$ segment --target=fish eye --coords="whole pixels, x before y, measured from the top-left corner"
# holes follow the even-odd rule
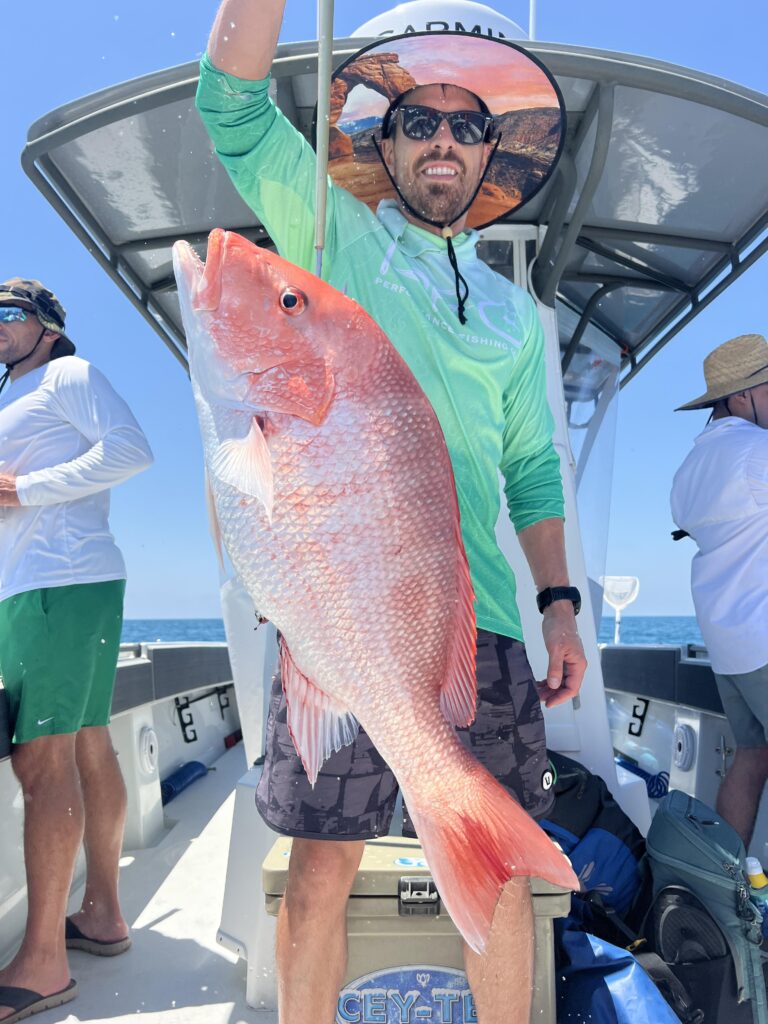
[[[304,310],[308,304],[307,296],[299,289],[293,287],[289,287],[284,290],[280,296],[280,306],[283,311],[289,315],[293,316],[300,315]]]

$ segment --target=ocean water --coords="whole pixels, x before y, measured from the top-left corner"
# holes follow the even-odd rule
[[[223,621],[219,619],[126,619],[123,625],[122,641],[128,643],[145,642],[225,641]],[[624,616],[621,623],[620,642],[628,644],[672,644],[703,643],[695,617],[691,616]],[[612,617],[603,617],[598,639],[605,643],[613,643],[614,621]]]
[[[124,619],[121,641],[125,643],[148,642],[167,642],[226,641],[223,620],[219,619]]]
[[[695,616],[632,616],[624,615],[620,624],[620,642],[626,644],[664,644],[683,645],[688,643],[704,644]],[[613,643],[614,635],[614,617],[603,616],[597,640],[602,643]]]

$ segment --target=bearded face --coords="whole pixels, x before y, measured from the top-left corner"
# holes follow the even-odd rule
[[[442,120],[433,136],[426,140],[413,140],[404,135],[396,115],[391,137],[381,140],[382,155],[389,171],[405,199],[417,214],[441,225],[451,225],[456,232],[464,227],[465,211],[482,177],[491,149],[490,144],[462,145],[456,141],[447,122]],[[473,94],[454,86],[437,84],[415,88],[407,97],[407,103],[428,106],[447,114],[459,110],[479,110],[477,99]]]

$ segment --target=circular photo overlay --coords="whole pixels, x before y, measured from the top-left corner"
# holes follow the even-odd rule
[[[396,197],[374,142],[381,139],[381,121],[392,100],[416,87],[433,84],[451,84],[470,91],[483,99],[495,119],[490,141],[500,140],[484,182],[468,212],[467,227],[485,227],[523,206],[544,186],[557,164],[565,138],[565,108],[557,82],[540,61],[517,45],[504,40],[458,32],[424,32],[378,41],[361,50],[337,69],[332,79],[329,160],[329,173],[336,184],[353,193],[374,211],[382,199]]]

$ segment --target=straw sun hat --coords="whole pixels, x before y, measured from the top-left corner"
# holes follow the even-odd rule
[[[732,339],[722,344],[707,356],[704,361],[704,373],[707,389],[705,393],[692,401],[679,407],[676,411],[701,409],[713,406],[718,401],[740,392],[768,382],[768,342],[764,336],[757,334],[745,334]]]

